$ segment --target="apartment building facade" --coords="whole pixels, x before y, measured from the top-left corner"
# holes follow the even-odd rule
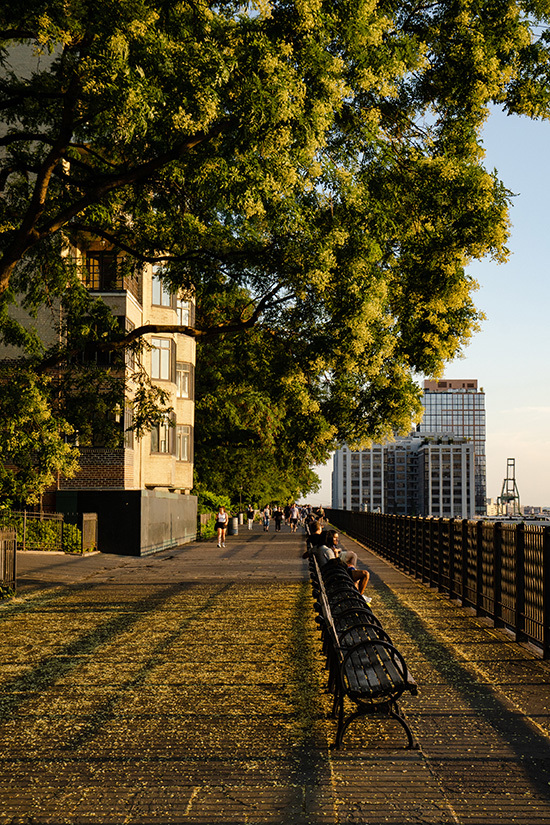
[[[369,449],[354,451],[345,446],[335,453],[332,480],[332,508],[389,513],[399,515],[417,515],[450,518],[473,518],[475,511],[473,444],[465,438],[454,437],[453,434],[412,432],[409,436],[381,445],[375,443]]]
[[[45,508],[68,513],[98,512],[99,549],[104,552],[143,555],[193,540],[196,535],[196,497],[191,495],[193,479],[194,380],[196,356],[194,338],[183,334],[162,331],[157,334],[144,336],[145,345],[136,364],[136,356],[129,352],[112,367],[116,370],[124,370],[131,397],[133,376],[140,367],[150,378],[152,383],[166,390],[171,411],[164,421],[138,439],[132,430],[132,404],[122,402],[119,422],[125,433],[119,448],[108,447],[89,439],[81,442],[77,432],[74,440],[80,451],[80,471],[72,478],[58,478],[54,486],[43,495]],[[104,302],[119,322],[121,329],[129,331],[148,323],[157,326],[194,325],[194,306],[192,300],[170,292],[153,266],[145,265],[141,271],[129,274],[118,254],[99,241],[89,239],[81,247],[71,250],[83,283],[93,296]],[[51,314],[44,312],[37,321],[42,340],[53,340],[55,334]],[[14,357],[16,352],[0,352],[0,357]],[[98,354],[96,358],[105,358],[105,367],[112,356]]]

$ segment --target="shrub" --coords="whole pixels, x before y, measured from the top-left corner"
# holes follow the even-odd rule
[[[63,532],[63,550],[67,553],[83,553],[82,544],[82,532],[76,525],[64,523]]]

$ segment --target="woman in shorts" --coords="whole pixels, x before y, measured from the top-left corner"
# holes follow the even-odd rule
[[[218,537],[218,542],[217,547],[225,547],[225,539],[228,522],[228,515],[226,511],[224,506],[220,506],[217,515],[216,526]]]

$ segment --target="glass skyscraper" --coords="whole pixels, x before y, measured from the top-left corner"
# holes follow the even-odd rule
[[[475,495],[475,515],[486,515],[486,464],[485,447],[486,431],[485,396],[482,388],[478,389],[478,380],[441,379],[443,380],[425,380],[423,398],[424,414],[418,429],[421,433],[432,433],[439,432],[467,438],[473,443],[474,453]]]

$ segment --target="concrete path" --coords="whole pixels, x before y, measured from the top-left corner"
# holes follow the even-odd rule
[[[327,717],[330,701],[323,691],[325,676],[312,608],[301,534],[266,533],[257,528],[228,539],[226,548],[218,550],[214,542],[189,545],[142,559],[97,554],[84,559],[49,553],[20,553],[18,598],[0,606],[0,824],[54,823],[227,825],[265,823],[348,823],[356,825],[430,823],[550,825],[550,668],[531,652],[344,537],[342,546],[357,549],[363,565],[371,570],[373,608],[401,650],[419,684],[419,696],[402,702],[421,749],[405,751],[403,730],[391,721],[363,720],[352,726],[339,753],[329,749],[336,725]]]

